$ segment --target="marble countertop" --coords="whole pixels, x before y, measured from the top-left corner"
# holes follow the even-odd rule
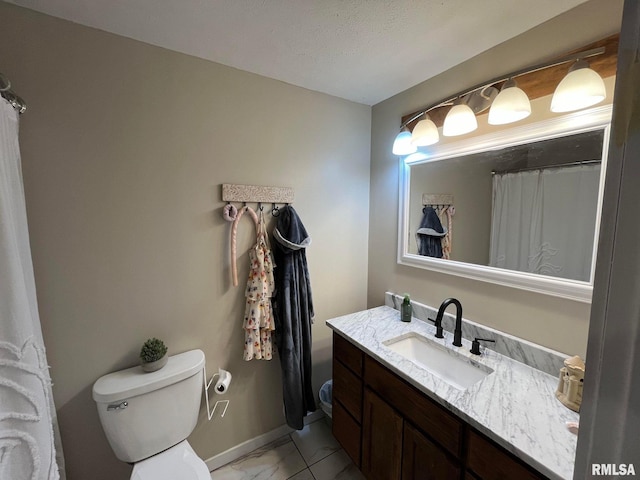
[[[471,341],[463,338],[463,347],[453,347],[453,333],[445,331],[443,339],[434,338],[435,326],[415,318],[409,323],[400,322],[400,313],[387,305],[331,319],[326,322],[329,327],[433,399],[543,474],[553,479],[572,479],[573,473],[577,436],[567,431],[566,422],[579,422],[579,415],[562,405],[554,396],[559,379],[487,348],[481,347],[482,355],[470,354]],[[385,341],[413,333],[419,334],[493,370],[487,377],[465,390],[459,390],[384,345]]]

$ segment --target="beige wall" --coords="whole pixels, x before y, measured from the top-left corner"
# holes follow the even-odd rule
[[[243,219],[238,240],[240,288],[230,286],[228,243],[230,225],[221,218],[220,184],[235,183],[292,186],[296,193],[295,206],[314,241],[308,251],[316,314],[314,329],[314,389],[331,376],[331,337],[325,319],[365,308],[369,196],[370,108],[36,13],[0,2],[0,68],[30,105],[21,122],[21,143],[27,206],[40,309],[70,480],[129,479],[130,467],[116,460],[101,430],[91,392],[92,382],[107,372],[134,365],[142,342],[153,335],[164,339],[173,353],[201,347],[211,374],[220,366],[233,372],[228,413],[208,423],[203,409],[198,427],[190,439],[197,453],[205,459],[283,424],[279,360],[243,362],[243,287],[253,226]]]
[[[445,298],[453,296],[461,300],[466,318],[567,353],[584,355],[586,350],[590,305],[548,296],[400,265],[396,264],[398,205],[398,159],[391,154],[391,147],[403,116],[502,73],[515,70],[576,48],[619,31],[622,8],[622,0],[592,0],[435,77],[374,106],[372,118],[372,128],[368,306],[383,304],[383,291],[408,292],[417,301],[436,306]]]

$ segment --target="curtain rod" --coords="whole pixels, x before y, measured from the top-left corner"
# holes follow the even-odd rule
[[[26,102],[14,92],[11,88],[11,83],[7,77],[0,72],[0,96],[5,99],[17,110],[20,115],[25,112],[27,108]]]
[[[530,171],[552,169],[567,167],[576,166],[595,164],[600,164],[602,160],[600,159],[594,159],[592,160],[578,161],[569,163],[552,165],[533,167],[528,167],[520,169],[499,171],[492,170],[491,173],[493,175],[498,175],[514,173],[518,173]]]

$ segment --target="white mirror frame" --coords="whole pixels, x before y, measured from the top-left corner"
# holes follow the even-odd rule
[[[453,143],[430,147],[427,154],[420,153],[400,158],[400,192],[397,260],[399,264],[472,279],[588,303],[591,302],[603,194],[603,190],[608,150],[612,105],[606,105],[545,120],[484,135],[469,138]],[[604,130],[600,183],[590,282],[579,281],[521,272],[486,266],[422,256],[408,252],[409,232],[410,167],[418,164],[445,160],[450,158],[555,138],[572,134],[577,134],[595,130]]]

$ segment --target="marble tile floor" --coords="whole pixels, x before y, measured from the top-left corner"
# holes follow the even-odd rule
[[[212,472],[212,480],[364,480],[364,478],[331,434],[331,428],[325,419],[321,419],[305,426],[303,430],[296,431],[252,452],[247,455]]]

